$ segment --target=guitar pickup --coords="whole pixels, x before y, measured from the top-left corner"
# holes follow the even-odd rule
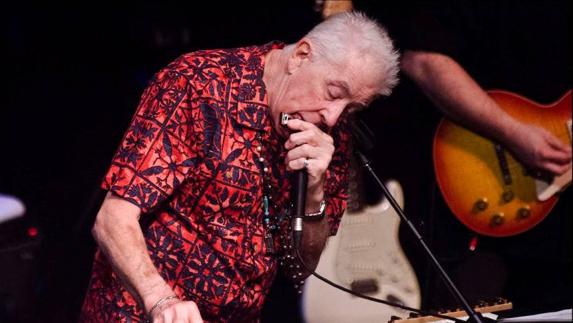
[[[365,279],[361,280],[356,280],[351,283],[350,289],[355,292],[362,294],[376,293],[379,290],[377,281],[374,279]]]

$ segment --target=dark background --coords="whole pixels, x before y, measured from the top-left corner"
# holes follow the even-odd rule
[[[132,7],[109,6],[93,3],[78,5],[40,5],[23,2],[0,13],[2,41],[8,47],[4,50],[2,100],[0,111],[0,193],[17,196],[26,204],[27,212],[24,218],[0,225],[0,322],[75,322],[83,298],[95,248],[89,230],[104,194],[98,187],[147,82],[154,73],[181,54],[198,49],[232,47],[265,43],[272,40],[295,41],[321,19],[312,1],[283,1],[263,4],[241,1],[225,2],[211,1],[198,5],[191,2],[163,4],[156,1]],[[406,191],[406,209],[456,281],[472,294],[504,296],[515,302],[516,313],[541,312],[571,306],[570,198],[562,198],[556,211],[532,231],[511,239],[490,239],[481,237],[477,252],[470,252],[466,246],[473,235],[449,213],[435,184],[431,160],[431,137],[441,114],[413,96],[415,89],[405,78],[393,98],[378,101],[364,116],[376,134],[377,150],[372,159],[383,178],[398,178]],[[426,309],[452,304],[443,286],[407,233],[401,232],[402,241],[420,280]],[[300,318],[293,289],[279,278],[264,312],[265,321],[295,321]],[[565,71],[571,72],[569,20],[559,22],[568,32],[557,38],[567,49],[557,57],[567,57]],[[549,94],[531,98],[544,102],[555,100],[572,82],[566,77],[566,87]],[[37,227],[39,234],[31,238],[26,230]],[[549,243],[538,251],[529,247]],[[551,60],[553,48],[548,48],[546,58]],[[491,284],[490,290],[474,290]],[[483,275],[493,268],[498,274]]]

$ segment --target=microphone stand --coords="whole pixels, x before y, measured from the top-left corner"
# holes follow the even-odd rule
[[[417,240],[431,260],[431,262],[438,271],[450,290],[459,301],[464,309],[468,314],[468,322],[480,323],[487,322],[495,322],[495,320],[485,318],[471,307],[466,299],[458,289],[438,261],[421,236],[416,228],[405,214],[385,185],[380,179],[372,168],[368,159],[359,149],[355,147],[354,151],[363,167],[366,169],[375,180],[385,195],[387,199],[398,214],[403,222],[407,224],[410,230],[415,236]]]

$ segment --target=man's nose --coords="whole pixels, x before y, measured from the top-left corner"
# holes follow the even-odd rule
[[[338,120],[340,116],[343,112],[346,106],[345,102],[340,101],[338,102],[334,102],[328,105],[321,113],[323,123],[325,123],[329,128],[334,127]]]

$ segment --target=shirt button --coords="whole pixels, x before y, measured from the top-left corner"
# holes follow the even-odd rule
[[[257,146],[257,148],[256,148],[258,152],[262,151],[262,146]]]

